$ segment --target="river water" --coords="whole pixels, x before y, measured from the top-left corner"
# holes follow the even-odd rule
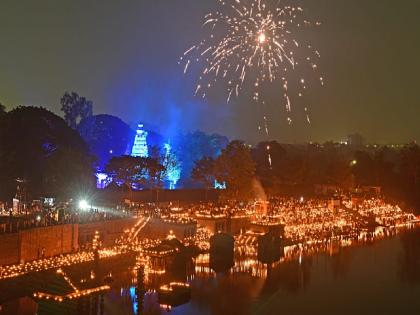
[[[213,273],[207,264],[208,256],[201,256],[185,265],[185,269],[170,274],[150,276],[148,285],[158,288],[161,284],[173,281],[190,283],[191,299],[185,304],[172,308],[169,312],[158,305],[156,292],[146,293],[142,314],[165,314],[184,315],[203,314],[207,315],[276,314],[420,314],[420,229],[417,228],[377,241],[354,245],[342,248],[335,248],[310,255],[301,255],[295,259],[289,259],[273,265],[271,268],[247,258],[236,262],[234,271]],[[60,291],[60,284],[55,273],[51,272],[0,282],[0,303],[2,307],[0,314],[19,314],[107,314],[138,314],[139,310],[135,291],[135,275],[132,269],[135,263],[135,257],[127,257],[102,264],[100,274],[111,272],[114,280],[109,291],[90,300],[89,306],[80,307],[80,301],[60,303],[41,301],[37,304],[31,300],[23,298],[42,288],[46,291]],[[92,263],[79,266],[74,266],[66,269],[67,274],[77,283],[91,275]],[[25,305],[28,312],[24,313],[16,304]]]

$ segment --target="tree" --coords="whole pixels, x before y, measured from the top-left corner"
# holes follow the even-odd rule
[[[92,172],[93,157],[92,157],[81,152],[70,148],[63,147],[56,150],[55,154],[48,157],[44,173],[44,183],[47,190],[46,192],[55,196],[60,196],[68,198],[73,198],[79,195],[84,195],[94,187],[95,179]]]
[[[373,158],[374,174],[375,184],[380,186],[386,189],[395,181],[396,174],[395,173],[395,165],[392,160],[392,156],[394,152],[385,147],[375,153]]]
[[[175,154],[167,147],[163,150],[157,146],[152,146],[150,149],[149,173],[151,182],[151,188],[158,190],[162,188],[165,180],[171,180],[171,177],[176,177],[177,174],[172,174],[172,172],[179,172],[179,163],[177,158]]]
[[[160,162],[164,167],[164,176],[165,180],[169,182],[169,185],[170,189],[174,189],[176,185],[180,178],[181,172],[181,164],[178,159],[176,154],[172,151],[172,146],[168,143],[164,145],[165,151],[165,152],[163,156],[160,157],[164,159]]]
[[[74,92],[70,93],[66,92],[63,96],[60,101],[61,105],[61,109],[64,113],[64,118],[66,122],[72,129],[76,129],[79,123],[84,119],[92,116],[92,111],[93,103],[85,98],[80,96]]]
[[[146,185],[147,181],[148,169],[150,163],[149,158],[126,156],[119,157],[113,157],[106,166],[106,170],[116,182],[126,185],[131,192],[134,184],[139,185]]]
[[[99,168],[103,169],[112,157],[125,155],[127,149],[134,139],[135,133],[127,124],[117,117],[109,115],[94,115],[81,121],[77,128],[78,132],[88,145],[90,150],[97,158]]]
[[[163,186],[163,182],[165,175],[165,165],[161,164],[159,160],[155,158],[149,158],[148,164],[147,166],[149,177],[149,185],[152,190],[158,190],[162,188]]]
[[[74,182],[82,176],[93,176],[92,162],[87,146],[77,132],[67,126],[63,119],[43,108],[31,107],[18,107],[8,112],[2,117],[0,125],[0,193],[4,193],[4,197],[8,199],[14,194],[16,187],[15,178],[25,178],[28,183],[28,191],[34,198],[38,198],[47,192],[51,191],[52,187],[48,184],[51,179],[51,173],[46,173],[46,170],[53,168],[51,163],[56,163],[59,155],[71,154],[79,158],[67,159],[67,163],[61,163],[61,170],[57,167],[58,171],[67,174],[66,181],[56,181],[57,185],[54,189],[58,194],[64,192],[68,182]],[[74,172],[65,172],[70,169]]]
[[[235,140],[229,143],[227,147],[222,152],[220,156],[216,159],[215,166],[215,173],[217,181],[226,183],[227,188],[225,192],[226,197],[236,199],[247,199],[252,196],[252,184],[255,174],[255,164],[252,158],[250,148],[240,141]]]
[[[183,135],[179,135],[175,140],[173,144],[175,150],[178,154],[178,158],[182,163],[182,174],[184,185],[190,185],[191,173],[194,167],[194,162],[206,157],[211,157],[214,159],[220,155],[222,150],[228,145],[228,138],[215,134],[210,135],[200,131],[196,131]]]
[[[260,142],[252,151],[252,155],[256,165],[256,173],[265,189],[274,189],[276,185],[287,181],[290,176],[292,162],[289,161],[289,157],[285,149],[276,141],[272,141],[270,142]]]
[[[357,185],[361,185],[362,186],[367,185],[371,185],[374,179],[374,166],[372,157],[367,152],[363,151],[355,151],[354,158],[352,164],[352,171],[355,177]]]
[[[401,152],[401,156],[400,175],[403,187],[408,198],[412,200],[415,203],[420,204],[420,147],[417,145],[411,145],[404,148]]]
[[[215,160],[210,157],[203,157],[205,158],[199,160],[195,162],[195,165],[193,169],[191,177],[194,181],[203,185],[206,190],[210,189],[213,187],[215,178],[214,168]]]
[[[210,157],[206,157],[202,159],[195,162],[195,165],[192,171],[192,175],[191,176],[192,180],[203,185],[205,190],[205,198],[207,201],[208,190],[214,187],[215,175],[214,168],[215,160]]]
[[[0,104],[0,117],[5,115],[6,113],[6,108],[1,102]]]

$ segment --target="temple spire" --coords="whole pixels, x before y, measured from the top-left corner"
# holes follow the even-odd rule
[[[139,124],[137,129],[133,147],[132,146],[131,156],[136,157],[148,157],[149,155],[147,141],[148,132],[143,129],[144,128],[143,124]]]

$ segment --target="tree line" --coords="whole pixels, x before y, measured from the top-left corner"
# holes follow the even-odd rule
[[[174,140],[175,150],[168,156],[158,147],[150,148],[151,155],[147,158],[136,158],[129,156],[114,156],[106,164],[105,169],[116,182],[131,189],[138,187],[150,189],[161,189],[169,171],[179,163],[184,164],[189,181],[184,180],[183,187],[199,187],[207,189],[213,188],[216,181],[227,186],[221,196],[230,199],[246,199],[255,197],[255,186],[262,186],[268,195],[284,194],[286,186],[298,195],[307,188],[319,184],[333,185],[343,190],[347,190],[363,186],[380,186],[386,196],[405,202],[410,205],[420,207],[420,147],[414,143],[398,147],[390,146],[379,146],[347,145],[330,142],[319,144],[315,143],[298,145],[281,144],[275,141],[262,142],[252,147],[239,140],[228,142],[227,138],[216,135],[209,136],[201,132],[194,132]],[[75,129],[85,119],[92,115],[92,102],[74,92],[65,94],[61,100],[65,120],[43,108],[27,107],[20,106],[8,112],[0,103],[0,194],[2,199],[8,198],[16,191],[16,179],[26,179],[33,191],[33,195],[51,195],[74,196],[76,191],[94,189],[95,157],[88,146]]]
[[[214,159],[207,157],[196,161],[191,177],[205,188],[211,188],[215,180],[226,183],[227,188],[225,194],[227,198],[254,198],[256,193],[255,181],[261,184],[268,195],[282,195],[286,190],[299,194],[313,190],[314,185],[327,185],[335,187],[340,191],[349,191],[366,186],[379,186],[386,197],[402,202],[412,207],[420,208],[420,147],[414,143],[398,147],[380,146],[352,146],[330,142],[322,144],[283,145],[275,141],[263,142],[251,147],[240,141],[231,141],[218,158]]]

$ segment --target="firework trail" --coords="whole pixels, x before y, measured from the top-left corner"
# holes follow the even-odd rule
[[[304,18],[303,9],[298,6],[282,5],[285,0],[216,0],[221,8],[206,15],[203,26],[208,32],[208,36],[200,42],[188,49],[180,59],[180,63],[184,64],[184,73],[187,73],[193,63],[199,63],[204,68],[200,73],[195,91],[196,95],[206,96],[206,91],[219,81],[223,81],[227,86],[227,102],[234,96],[238,97],[245,84],[249,82],[253,95],[253,99],[258,103],[260,99],[261,89],[264,84],[279,84],[281,93],[287,112],[291,111],[291,91],[296,91],[298,97],[303,97],[308,84],[303,75],[309,69],[323,86],[323,78],[316,74],[318,66],[317,62],[320,57],[320,53],[308,44],[303,45],[294,36],[297,30],[313,25],[318,26],[319,22],[311,23]],[[306,121],[310,122],[308,114]],[[291,124],[291,117],[287,119]]]
[[[269,133],[268,122],[267,116],[265,116],[263,117],[264,123],[264,128],[266,135],[266,139],[268,142],[269,137]],[[266,149],[267,151],[267,156],[269,164],[270,169],[272,169],[272,163],[271,150],[270,145],[267,145]]]
[[[269,136],[270,136],[268,123],[268,119],[266,115],[264,115],[263,118],[263,126],[260,125],[258,128],[260,131],[263,130],[265,134],[265,139],[267,142],[268,143],[269,141]],[[266,148],[267,154],[267,159],[269,164],[269,168],[272,169],[272,165],[271,148],[269,144],[267,144]],[[263,101],[262,103],[265,108],[265,102]]]

